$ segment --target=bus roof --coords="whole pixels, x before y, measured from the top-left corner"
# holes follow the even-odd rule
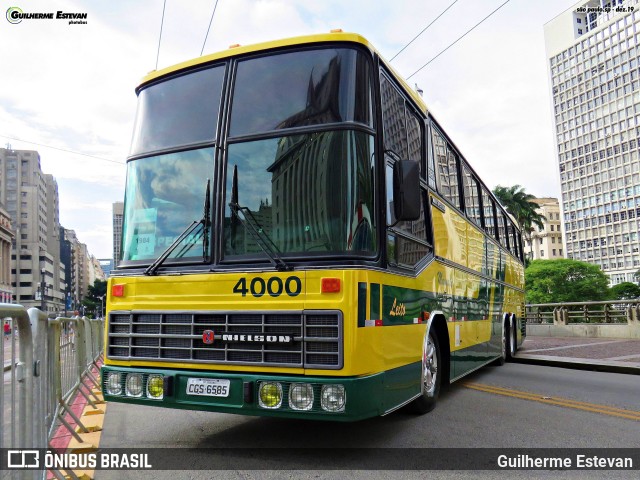
[[[329,33],[301,36],[265,42],[243,46],[231,46],[226,50],[202,56],[159,70],[154,70],[150,72],[143,78],[136,91],[148,83],[176,72],[211,62],[252,53],[293,46],[309,44],[341,42],[348,43],[357,43],[377,54],[385,65],[403,85],[405,89],[425,114],[427,109],[423,100],[408,84],[396,70],[387,62],[367,39],[356,33],[350,33],[337,30]]]

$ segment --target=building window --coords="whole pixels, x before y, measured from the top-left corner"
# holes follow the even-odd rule
[[[543,257],[544,257],[544,250],[540,250],[540,256]]]
[[[552,253],[555,258],[556,254],[556,249],[553,249],[552,252]]]

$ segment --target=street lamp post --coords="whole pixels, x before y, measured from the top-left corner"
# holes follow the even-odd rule
[[[105,295],[104,295],[100,297],[101,301],[101,318],[104,318],[104,301]]]
[[[43,267],[41,270],[41,283],[40,287],[41,295],[41,311],[45,312],[46,305],[45,302],[45,293],[46,289],[45,276],[46,271]]]

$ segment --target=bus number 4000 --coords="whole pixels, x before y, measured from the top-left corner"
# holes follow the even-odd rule
[[[258,298],[267,293],[272,297],[279,297],[283,292],[289,296],[294,297],[300,294],[302,289],[302,283],[299,277],[291,276],[284,280],[278,277],[271,277],[267,280],[260,277],[255,277],[250,281],[248,287],[246,278],[240,278],[233,288],[234,293],[240,294],[244,297],[249,293],[253,296]]]

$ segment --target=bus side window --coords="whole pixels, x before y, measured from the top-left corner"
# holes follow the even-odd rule
[[[461,206],[458,182],[457,156],[445,139],[435,128],[432,128],[432,135],[435,161],[437,172],[436,180],[438,192],[459,210]]]
[[[482,198],[483,212],[484,227],[487,234],[492,237],[496,238],[495,218],[494,209],[494,202],[489,193],[487,189],[484,186],[482,189]]]

